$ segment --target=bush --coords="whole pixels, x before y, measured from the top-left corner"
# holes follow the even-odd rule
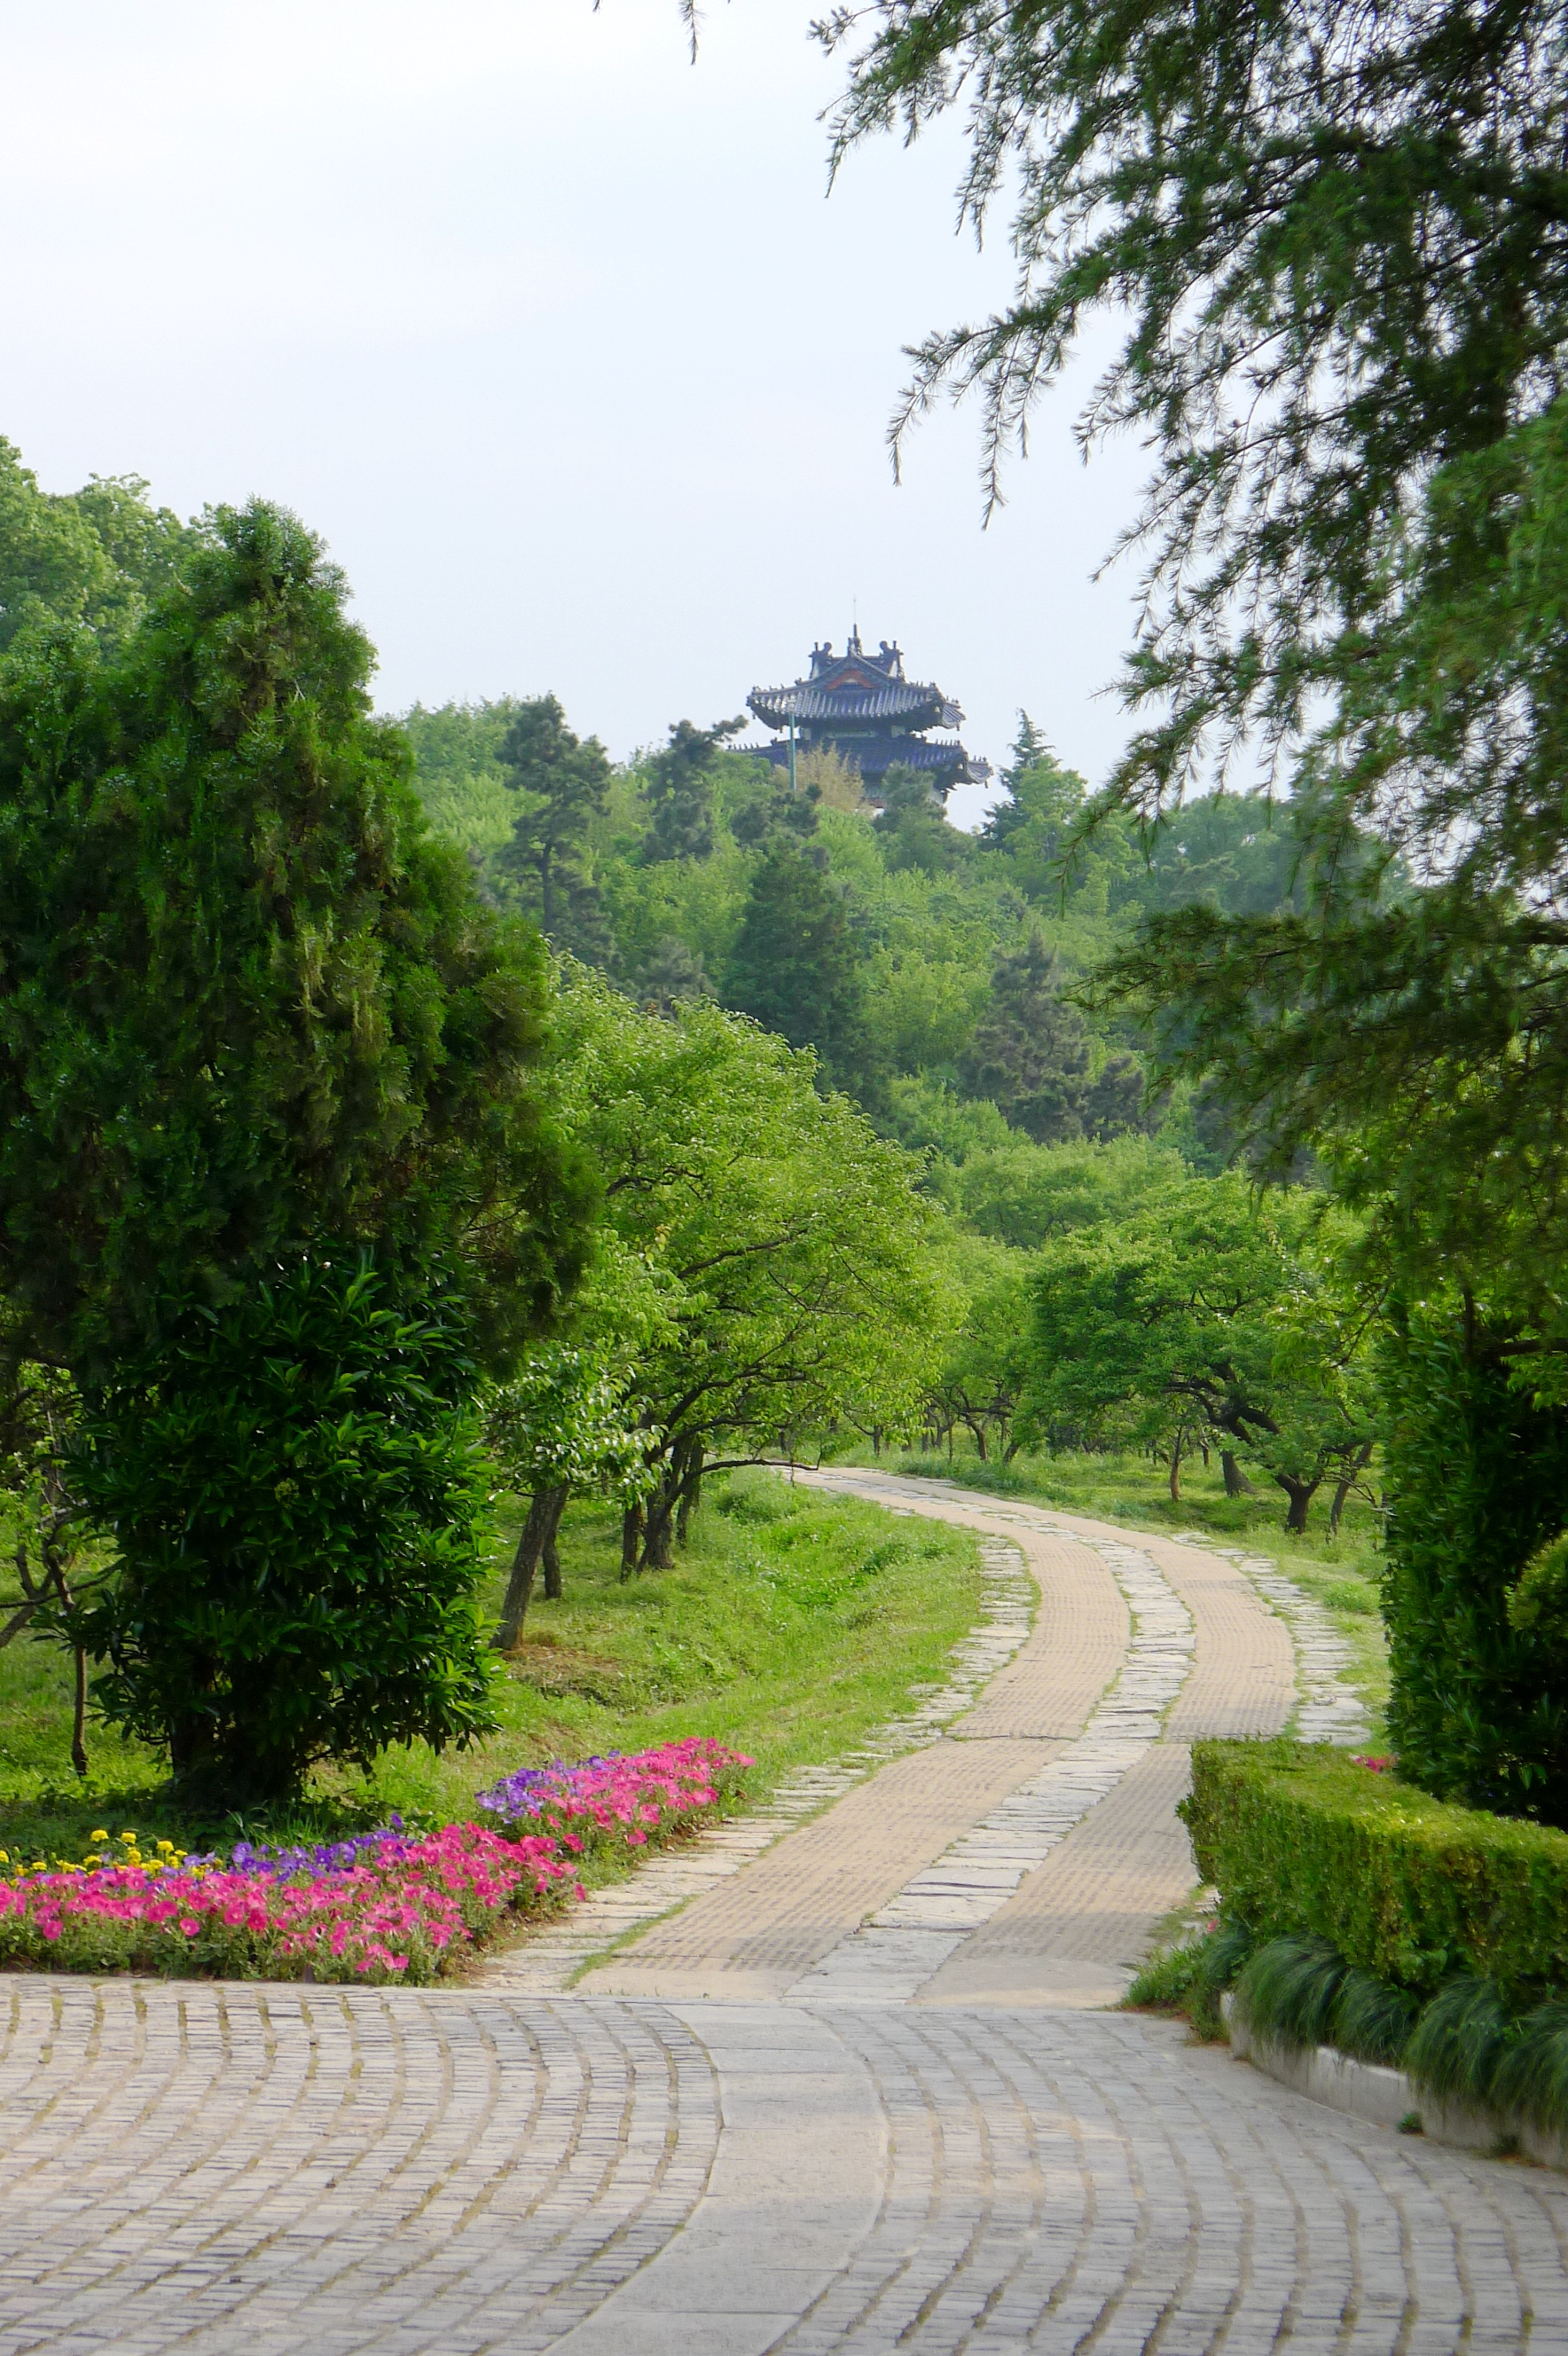
[[[1568,1825],[1568,1656],[1537,1623],[1548,1596],[1515,1588],[1531,1559],[1568,1524],[1568,1410],[1537,1403],[1509,1379],[1509,1362],[1489,1350],[1478,1319],[1431,1309],[1392,1320],[1381,1359],[1389,1419],[1385,1472],[1392,1498],[1384,1595],[1392,1688],[1388,1724],[1405,1776],[1437,1796]]]
[[[1122,2002],[1128,2008],[1185,2010],[1200,2035],[1216,2039],[1223,2034],[1219,2008],[1220,1998],[1247,1958],[1251,1942],[1243,1926],[1220,1922],[1211,1923],[1198,1936],[1179,1946],[1164,1949],[1151,1956],[1131,1983]]]
[[[315,1254],[221,1310],[187,1318],[174,1346],[87,1397],[77,1478],[90,1515],[118,1541],[118,1574],[109,1592],[72,1618],[67,1633],[109,1668],[92,1687],[102,1717],[167,1751],[176,1773],[195,1787],[230,1797],[273,1799],[293,1793],[312,1762],[332,1755],[367,1762],[388,1743],[422,1739],[438,1751],[489,1730],[488,1676],[475,1617],[481,1488],[469,1406],[476,1378],[465,1319],[438,1284],[415,1311],[395,1302],[388,1281],[364,1262]]]
[[[1194,1747],[1193,1792],[1183,1806],[1201,1874],[1220,1890],[1226,1920],[1247,1926],[1256,1945],[1281,1939],[1328,1941],[1339,1957],[1382,1987],[1424,2003],[1456,1972],[1495,1980],[1510,2012],[1568,1988],[1568,1834],[1440,1802],[1324,1746],[1211,1741]]]

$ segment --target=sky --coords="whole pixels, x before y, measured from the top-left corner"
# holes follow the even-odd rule
[[[218,0],[0,0],[1,425],[48,490],[74,489],[92,473],[139,473],[179,513],[260,494],[291,506],[327,540],[379,653],[379,707],[556,691],[572,724],[623,758],[684,716],[706,723],[741,712],[749,688],[795,679],[816,640],[897,638],[912,677],[934,680],[965,711],[965,744],[999,764],[1025,708],[1068,762],[1099,783],[1127,730],[1109,685],[1131,628],[1131,568],[1093,577],[1134,508],[1146,455],[1116,445],[1083,463],[1072,431],[1095,356],[1041,403],[1003,510],[983,529],[978,408],[944,410],[915,430],[895,487],[884,438],[912,341],[1003,301],[1012,275],[1002,221],[982,251],[955,230],[960,126],[859,150],[827,195],[826,123],[843,70],[807,38],[816,0],[709,0],[695,66],[670,0],[271,0],[261,8]],[[973,824],[984,798],[970,788],[954,814]]]

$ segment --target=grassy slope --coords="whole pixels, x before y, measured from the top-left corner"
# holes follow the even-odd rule
[[[798,1764],[827,1759],[903,1707],[910,1685],[941,1677],[950,1648],[976,1621],[980,1580],[976,1542],[963,1531],[899,1519],[863,1503],[795,1489],[763,1472],[714,1483],[688,1552],[669,1573],[620,1581],[618,1520],[594,1503],[572,1507],[563,1532],[564,1601],[534,1602],[521,1655],[497,1673],[499,1732],[476,1751],[438,1759],[421,1745],[386,1754],[369,1778],[339,1770],[321,1774],[301,1827],[381,1820],[394,1807],[466,1817],[476,1789],[518,1763],[646,1747],[693,1734],[716,1737],[756,1756],[756,1791]],[[22,1638],[0,1654],[0,1847],[79,1855],[95,1826],[200,1845],[235,1836],[235,1823],[194,1822],[170,1806],[155,1757],[99,1730],[89,1734],[92,1778],[83,1794],[69,1771],[68,1663],[51,1647]],[[485,1608],[493,1615],[518,1525],[501,1522]]]
[[[1285,1531],[1283,1494],[1261,1488],[1254,1498],[1226,1499],[1217,1457],[1207,1470],[1200,1460],[1183,1466],[1181,1501],[1169,1500],[1167,1468],[1135,1455],[1018,1457],[1009,1467],[980,1462],[971,1448],[956,1448],[955,1457],[905,1457],[898,1469],[1048,1503],[1090,1517],[1173,1534],[1192,1532],[1268,1557],[1325,1610],[1352,1653],[1349,1677],[1370,1709],[1374,1743],[1381,1740],[1389,1676],[1378,1600],[1381,1558],[1377,1551],[1378,1518],[1367,1505],[1352,1498],[1336,1540],[1327,1535],[1328,1491],[1321,1492],[1305,1539]]]

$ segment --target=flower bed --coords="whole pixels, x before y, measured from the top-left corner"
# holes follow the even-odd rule
[[[0,1965],[88,1971],[133,1969],[167,1974],[428,1982],[513,1918],[547,1915],[581,1894],[584,1858],[642,1850],[695,1828],[737,1790],[749,1760],[713,1742],[694,1740],[637,1754],[517,1772],[478,1798],[501,1830],[469,1822],[416,1834],[400,1822],[344,1842],[271,1850],[240,1843],[227,1858],[177,1852],[166,1841],[144,1856],[133,1832],[120,1835],[117,1855],[100,1849],[80,1861],[16,1863],[0,1854]]]

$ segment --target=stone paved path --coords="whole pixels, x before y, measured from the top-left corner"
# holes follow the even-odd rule
[[[1192,1874],[1174,1806],[1194,1733],[1283,1724],[1296,1709],[1322,1732],[1354,1731],[1328,1630],[1280,1618],[1249,1558],[869,1475],[857,1483],[905,1508],[976,1521],[994,1553],[993,1612],[946,1687],[880,1739],[711,1846],[684,1907],[565,1994],[530,1984],[522,1950],[465,1988],[371,1990],[8,1977],[0,1982],[0,2356],[352,2356],[562,2351],[573,2356],[1437,2356],[1568,2348],[1568,2179],[1406,2139],[1310,2104],[1168,2023],[1084,2008],[1145,1934],[1153,1903]],[[1020,1557],[1041,1587],[1032,1631],[1018,1606]],[[650,1994],[605,1987],[617,1973],[663,1982]]]

